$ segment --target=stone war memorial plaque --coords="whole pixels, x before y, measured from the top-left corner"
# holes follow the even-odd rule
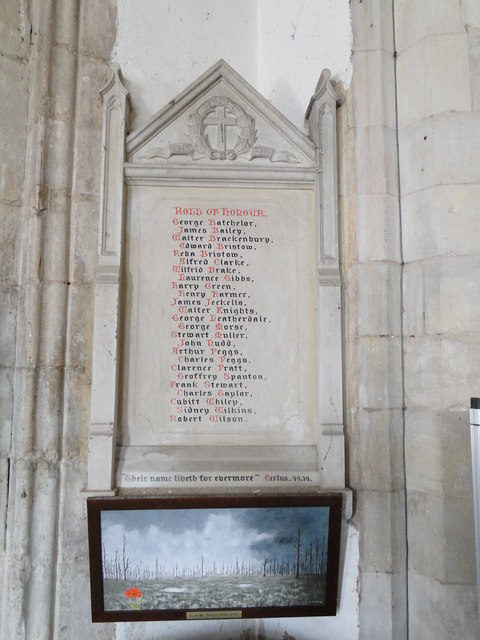
[[[307,191],[286,191],[156,187],[130,188],[125,243],[128,270],[127,283],[124,382],[121,443],[148,446],[182,444],[187,436],[190,445],[315,444],[315,406],[316,384],[314,307],[315,301],[312,194]]]
[[[312,139],[299,132],[222,60],[141,128],[127,136],[128,97],[117,68],[104,91],[104,154],[95,319],[92,413],[89,447],[89,489],[100,491],[220,486],[229,487],[286,486],[343,487],[343,428],[341,410],[340,292],[336,211],[335,95],[327,72],[322,75],[307,113]]]

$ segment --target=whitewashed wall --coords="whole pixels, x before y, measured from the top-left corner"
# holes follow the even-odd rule
[[[131,93],[134,112],[131,127],[135,129],[222,57],[229,64],[300,129],[304,130],[304,114],[323,67],[331,68],[333,79],[348,85],[351,77],[350,53],[352,41],[348,0],[249,0],[209,0],[200,2],[192,0],[142,0],[118,0],[118,33],[113,57],[120,65]]]

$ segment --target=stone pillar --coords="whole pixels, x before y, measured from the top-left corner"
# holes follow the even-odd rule
[[[480,4],[474,0],[434,3],[410,0],[395,3],[395,29],[397,56],[399,143],[404,263],[406,446],[408,498],[410,637],[425,640],[444,640],[458,637],[467,640],[478,638],[472,489],[469,428],[469,400],[480,390],[478,276],[480,265],[480,238],[478,211],[480,191]]]
[[[69,299],[66,332],[63,444],[60,469],[61,473],[54,640],[69,640],[73,637],[85,635],[90,639],[110,639],[114,637],[114,625],[94,625],[90,623],[89,573],[86,528],[86,497],[84,491],[87,486],[87,459],[92,383],[93,323],[95,298],[95,284],[98,261],[98,223],[101,193],[102,125],[102,89],[111,76],[110,64],[112,49],[115,42],[117,23],[116,0],[79,0],[76,21],[78,28],[77,75],[75,113],[75,146],[73,151],[71,216],[70,225]]]
[[[403,432],[403,393],[401,313],[402,268],[397,169],[393,24],[392,3],[376,0],[355,0],[351,3],[353,34],[353,82],[341,118],[344,135],[351,149],[341,170],[342,265],[345,282],[346,387],[349,478],[350,486],[356,490],[357,504],[355,521],[360,530],[360,638],[367,640],[374,638],[402,640],[407,637],[406,537],[404,515]]]
[[[105,81],[105,70],[115,35],[114,1],[99,4],[86,0],[32,0],[31,4],[9,0],[2,4],[1,15],[20,14],[19,36],[31,52],[22,62],[23,78],[4,89],[3,96],[23,90],[16,116],[26,128],[26,152],[22,154],[23,135],[16,137],[15,163],[24,158],[25,176],[23,198],[20,190],[14,201],[21,205],[21,226],[18,230],[19,277],[13,389],[14,401],[8,457],[8,500],[5,567],[0,637],[15,640],[48,640],[81,636],[88,616],[88,592],[84,500],[79,491],[86,485],[86,445],[88,421],[94,270],[91,256],[95,256],[101,133],[101,101],[98,93]],[[6,166],[8,193],[14,193],[23,182],[19,165],[13,177],[11,166]],[[89,631],[89,637],[105,637],[108,628]],[[75,594],[75,606],[64,601],[72,590]]]
[[[0,93],[2,97],[0,113],[0,214],[0,363],[0,517],[2,524],[0,528],[0,584],[4,583],[4,567],[9,564],[5,562],[6,529],[5,525],[8,499],[11,488],[11,446],[16,347],[17,317],[20,290],[19,283],[19,251],[22,232],[22,212],[28,207],[24,200],[25,158],[27,135],[26,125],[28,109],[29,65],[31,49],[30,40],[30,17],[27,5],[21,12],[17,2],[2,2],[0,6]],[[6,615],[10,615],[6,606]]]
[[[68,237],[68,213],[66,209],[70,184],[72,123],[55,117],[57,102],[53,100],[55,78],[51,73],[54,33],[61,16],[55,17],[54,2],[31,3],[31,49],[27,145],[25,171],[25,190],[21,244],[20,286],[14,390],[15,396],[10,457],[10,479],[7,527],[7,561],[4,585],[13,587],[4,589],[2,625],[2,638],[51,638],[53,631],[53,604],[50,596],[41,605],[37,599],[40,592],[50,594],[54,593],[58,497],[58,465],[62,418],[62,393],[64,369],[64,331],[67,288],[66,275],[65,233]],[[76,48],[76,29],[69,44]],[[63,96],[69,106],[69,93]]]

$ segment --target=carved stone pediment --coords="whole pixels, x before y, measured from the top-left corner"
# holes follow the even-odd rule
[[[255,168],[260,165],[283,167],[313,168],[315,161],[314,144],[261,96],[226,63],[221,59],[199,79],[178,96],[140,129],[130,134],[127,140],[127,163],[134,165],[155,165],[184,164],[232,169],[233,165]]]

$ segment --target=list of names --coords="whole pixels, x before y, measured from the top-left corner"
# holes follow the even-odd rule
[[[263,209],[222,206],[212,208],[184,206],[174,205],[171,214],[171,295],[170,299],[171,323],[169,421],[173,427],[182,423],[200,423],[215,426],[215,423],[246,423],[255,416],[258,398],[264,392],[267,375],[250,356],[249,340],[255,332],[255,342],[259,343],[259,336],[268,330],[271,320],[261,307],[261,303],[252,301],[256,275],[251,264],[253,260],[258,261],[258,252],[264,252],[266,260],[274,241],[268,233],[267,214]]]

